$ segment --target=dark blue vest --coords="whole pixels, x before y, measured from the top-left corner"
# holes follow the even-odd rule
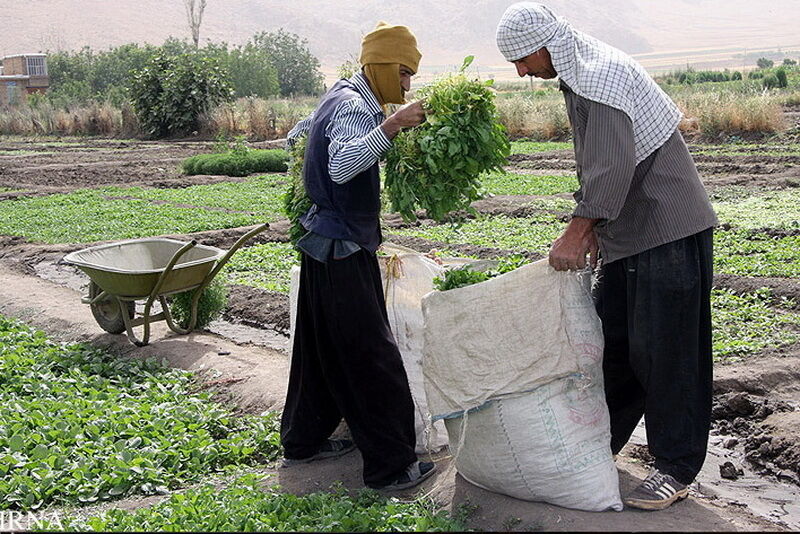
[[[316,111],[309,131],[303,169],[304,181],[308,196],[315,204],[300,220],[306,229],[325,237],[352,241],[370,252],[376,251],[382,240],[379,218],[380,212],[380,183],[378,162],[342,185],[333,182],[328,171],[330,139],[324,134],[337,106],[342,102],[360,96],[354,86],[346,80],[339,80],[322,99]]]

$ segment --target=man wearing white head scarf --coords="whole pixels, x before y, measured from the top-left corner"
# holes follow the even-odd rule
[[[624,500],[630,506],[645,509],[661,509],[684,497],[704,462],[710,423],[712,380],[710,293],[712,282],[712,236],[717,220],[678,127],[682,113],[637,62],[624,53],[571,27],[568,22],[537,2],[521,2],[508,7],[497,28],[497,45],[508,61],[515,63],[519,75],[549,79],[559,77],[572,127],[580,188],[574,195],[578,203],[567,229],[552,247],[548,258],[554,269],[562,271],[585,268],[587,255],[593,268],[599,255],[603,259],[596,298],[605,336],[604,379],[611,421],[611,446],[615,455],[626,443],[644,414],[650,452],[656,459],[654,472]]]

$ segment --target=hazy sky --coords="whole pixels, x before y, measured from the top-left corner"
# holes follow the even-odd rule
[[[476,55],[476,64],[486,71],[501,71],[508,68],[494,45],[494,30],[503,10],[514,2],[499,0],[294,0],[208,0],[200,39],[243,43],[255,32],[283,27],[308,39],[311,50],[321,58],[325,71],[332,72],[348,55],[357,52],[361,36],[381,20],[409,25],[418,36],[424,67],[459,64],[465,55]],[[554,0],[545,3],[579,28],[636,56],[647,68],[656,69],[666,64],[698,64],[708,61],[744,65],[748,60],[734,58],[746,52],[785,50],[800,51],[800,0]],[[160,43],[168,36],[189,37],[182,0],[0,0],[0,55],[52,49],[75,49],[87,44],[99,48],[130,42]]]

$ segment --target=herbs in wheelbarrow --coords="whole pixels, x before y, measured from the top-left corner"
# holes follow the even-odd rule
[[[498,122],[491,82],[469,78],[464,71],[473,60],[471,55],[465,61],[459,72],[447,76],[420,90],[417,95],[426,101],[426,106],[429,111],[426,122],[416,128],[402,132],[394,139],[393,146],[387,154],[385,186],[393,211],[398,212],[408,221],[416,220],[415,209],[425,209],[428,217],[438,221],[444,220],[450,212],[461,210],[471,211],[470,204],[480,198],[480,174],[492,170],[501,170],[510,152],[510,144],[503,126]]]

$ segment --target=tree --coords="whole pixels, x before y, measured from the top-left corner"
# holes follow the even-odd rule
[[[293,33],[287,32],[281,28],[275,32],[261,32],[253,36],[253,44],[262,49],[272,58],[272,62],[276,69],[282,96],[305,95],[316,95],[322,91],[323,76],[320,71],[320,62],[308,49],[306,40]]]
[[[762,81],[764,88],[768,89],[779,88],[779,81],[775,74],[771,73],[764,76],[763,81]]]
[[[196,48],[199,47],[199,33],[204,10],[206,6],[207,0],[184,0],[184,4],[193,41]]]
[[[793,66],[797,64],[797,61],[789,58],[785,58],[783,61],[783,65],[788,66]]]
[[[134,109],[143,127],[154,137],[164,137],[185,134],[197,130],[200,115],[215,105],[232,100],[233,94],[226,71],[221,67],[218,59],[199,52],[177,56],[157,55],[150,60],[145,67],[135,73],[130,81],[129,90]]]
[[[339,78],[350,78],[361,70],[361,67],[358,55],[351,53],[346,60],[337,67],[337,74]]]
[[[227,43],[215,44],[209,43],[203,50],[209,55],[218,58],[221,64],[228,74],[235,93],[236,98],[251,96],[266,98],[281,94],[276,70],[268,53],[262,48],[248,42],[245,46],[228,47]]]
[[[763,69],[771,68],[774,64],[775,63],[771,60],[763,57],[757,60],[757,64],[758,68]]]
[[[781,67],[775,70],[775,76],[778,83],[777,88],[786,88],[788,85],[788,79],[787,74],[785,68]]]

